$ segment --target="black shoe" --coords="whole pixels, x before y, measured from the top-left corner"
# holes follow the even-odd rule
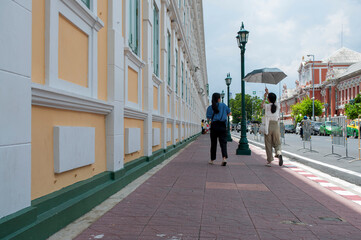
[[[283,164],[283,159],[282,155],[280,155],[278,156],[279,160],[279,166],[282,166]]]

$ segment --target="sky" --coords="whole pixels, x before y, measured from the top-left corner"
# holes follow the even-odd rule
[[[225,79],[229,71],[232,78],[230,90],[234,99],[235,94],[241,92],[241,71],[240,50],[237,45],[235,37],[240,28],[242,21],[246,30],[250,32],[245,54],[245,75],[255,69],[266,67],[277,67],[286,73],[287,77],[278,85],[267,85],[268,89],[278,96],[280,87],[285,83],[288,88],[295,88],[295,82],[298,78],[298,71],[303,55],[307,61],[309,53],[315,55],[315,60],[322,60],[343,46],[361,53],[361,0],[263,0],[203,0],[204,27],[205,31],[207,69],[210,96],[215,92],[226,91]],[[246,83],[246,93],[251,94],[255,91],[259,97],[263,96],[265,84]]]

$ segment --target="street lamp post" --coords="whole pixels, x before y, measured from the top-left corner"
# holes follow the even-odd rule
[[[230,107],[229,104],[230,104],[229,101],[230,96],[229,93],[229,87],[231,83],[232,79],[230,76],[230,73],[228,73],[226,79],[225,77],[225,81],[227,86],[227,106]],[[230,123],[229,116],[226,118],[228,118],[227,129],[227,140],[228,142],[232,142],[232,140],[230,130]]]
[[[325,108],[325,121],[327,121],[327,117],[328,107],[328,103],[326,103],[324,104]]]
[[[314,102],[315,98],[314,93],[314,55],[312,54],[308,54],[310,55],[306,55],[309,57],[312,56],[313,60],[311,61],[313,61],[312,68],[312,85],[313,89],[312,100],[312,117],[315,122],[316,119],[315,118],[314,111],[315,113],[314,108]]]
[[[238,155],[251,155],[251,150],[250,150],[246,134],[246,124],[245,97],[245,83],[243,79],[244,79],[244,61],[245,47],[248,40],[249,31],[246,30],[245,31],[243,21],[241,26],[240,31],[238,31],[236,39],[237,39],[238,47],[240,48],[241,52],[241,89],[242,109],[241,130],[241,138],[240,138],[238,147],[236,151],[237,156]]]
[[[224,99],[225,95],[224,91],[222,89],[221,95],[222,103],[224,103]]]

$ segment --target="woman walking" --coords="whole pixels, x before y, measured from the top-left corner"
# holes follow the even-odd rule
[[[206,114],[207,118],[211,121],[210,135],[211,141],[211,150],[210,148],[211,155],[211,159],[208,163],[213,164],[216,158],[217,144],[217,139],[218,137],[222,153],[222,166],[226,166],[228,157],[227,150],[227,132],[226,128],[227,116],[231,115],[230,110],[226,104],[219,102],[221,101],[221,97],[219,93],[214,93],[212,96],[212,105],[207,108],[207,112]]]
[[[277,96],[273,93],[268,93],[267,87],[265,90],[264,99],[261,106],[265,109],[264,124],[265,124],[264,135],[265,146],[267,157],[267,162],[266,166],[271,167],[271,162],[273,161],[272,148],[275,148],[276,155],[279,159],[279,166],[283,166],[283,161],[281,149],[280,134],[279,119],[279,115],[280,107],[276,102]],[[267,97],[270,104],[264,104]]]

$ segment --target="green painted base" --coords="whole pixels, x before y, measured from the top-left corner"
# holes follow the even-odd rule
[[[46,239],[51,235],[86,213],[99,204],[134,180],[165,160],[186,146],[202,134],[197,134],[193,136],[167,148],[153,152],[152,156],[140,158],[124,165],[124,168],[115,172],[107,172],[101,173],[89,179],[79,182],[43,197],[33,200],[30,207],[0,219],[0,239],[5,239],[20,240],[24,239],[31,240],[39,240]]]
[[[238,148],[236,151],[236,155],[251,155],[251,150],[249,149],[242,149]]]
[[[233,140],[232,139],[228,134],[227,138],[227,142],[232,142]]]

